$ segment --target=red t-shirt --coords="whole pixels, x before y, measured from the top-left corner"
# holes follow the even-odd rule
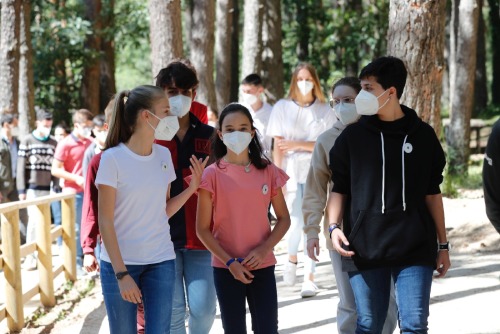
[[[83,159],[86,148],[93,142],[89,139],[79,139],[72,133],[58,143],[55,152],[54,158],[62,162],[65,171],[69,172],[76,175],[82,176]],[[83,188],[77,185],[76,182],[64,179],[63,188],[73,189],[77,192],[83,192]]]

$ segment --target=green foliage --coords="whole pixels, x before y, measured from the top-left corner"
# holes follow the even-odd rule
[[[83,67],[87,59],[97,56],[85,47],[86,36],[92,33],[90,22],[83,19],[81,14],[83,10],[80,1],[67,1],[64,7],[59,7],[47,1],[41,0],[33,1],[31,27],[34,56],[35,104],[39,106],[53,111],[56,122],[63,120],[70,121],[69,109],[79,108],[80,86]]]
[[[458,173],[456,174],[450,173],[450,164],[448,163],[441,189],[444,196],[452,198],[459,197],[459,190],[469,190],[480,189],[482,186],[482,168],[483,162],[482,155],[470,157],[468,165],[463,169],[462,173]]]
[[[283,11],[283,57],[285,72],[285,78],[290,79],[293,71],[298,62],[303,61],[309,62],[316,68],[323,88],[327,93],[335,81],[346,75],[357,75],[361,67],[373,59],[384,54],[386,49],[386,38],[388,23],[389,0],[379,0],[363,1],[361,9],[348,8],[348,4],[341,4],[337,1],[306,0],[299,2],[295,0],[284,0],[282,5]],[[305,44],[307,49],[303,50]]]

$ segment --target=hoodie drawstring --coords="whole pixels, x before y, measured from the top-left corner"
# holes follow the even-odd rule
[[[408,135],[406,135],[403,142],[402,149],[402,195],[403,207],[403,211],[406,211],[405,189],[405,151],[406,141],[408,137]]]
[[[382,214],[386,213],[385,212],[385,152],[384,137],[382,132],[380,132],[381,141],[382,155]],[[405,183],[405,148],[408,135],[406,135],[403,142],[402,149],[402,193],[403,211],[406,211],[406,206]]]
[[[383,134],[384,133],[380,132],[381,139],[382,153],[382,214],[386,213],[385,212],[385,156],[384,139]]]

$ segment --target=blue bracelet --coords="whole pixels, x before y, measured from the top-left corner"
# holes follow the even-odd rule
[[[341,227],[337,224],[333,224],[329,225],[329,235],[331,240],[331,236],[333,231],[334,230],[338,228],[339,228]]]
[[[226,266],[229,267],[233,262],[238,261],[240,263],[241,263],[245,260],[242,258],[233,258],[229,259],[226,263]]]

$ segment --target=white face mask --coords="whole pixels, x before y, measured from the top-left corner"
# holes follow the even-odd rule
[[[38,128],[37,126],[37,131],[41,138],[46,138],[50,136],[51,128],[52,127],[39,126]]]
[[[160,140],[170,141],[174,137],[176,133],[179,129],[179,122],[177,116],[167,116],[161,119],[154,114],[148,111],[148,112],[161,121],[158,124],[155,129],[148,121],[148,123],[152,129],[153,128],[155,132],[154,135],[155,139]]]
[[[354,123],[359,119],[360,115],[357,113],[356,106],[354,103],[346,103],[342,102],[336,105],[335,104],[334,110],[337,117],[344,125],[348,125]]]
[[[253,94],[241,93],[242,101],[244,103],[251,105],[256,104],[254,103],[258,102],[259,98]]]
[[[169,98],[170,110],[171,114],[180,118],[181,118],[187,114],[190,110],[192,102],[192,98],[181,94],[177,95]]]
[[[247,132],[236,131],[232,132],[223,134],[223,142],[229,150],[233,151],[234,153],[238,155],[246,149],[247,149],[252,139],[251,133]]]
[[[314,85],[314,83],[306,80],[302,80],[297,82],[297,87],[298,85],[299,90],[303,96],[305,96],[313,89]]]
[[[18,137],[19,135],[19,129],[16,125],[16,127],[11,128],[11,135],[14,137]]]
[[[90,137],[92,130],[92,128],[88,127],[83,127],[81,128],[80,129],[80,136],[84,138],[86,138]]]
[[[389,99],[381,106],[379,106],[378,98],[385,94],[388,91],[386,90],[378,96],[376,96],[362,89],[355,99],[355,103],[358,114],[363,115],[373,115],[377,114],[378,110],[385,106],[389,100]]]
[[[107,137],[108,131],[99,131],[101,132],[97,132],[96,137],[97,142],[98,140],[99,145],[103,145],[105,142]]]

